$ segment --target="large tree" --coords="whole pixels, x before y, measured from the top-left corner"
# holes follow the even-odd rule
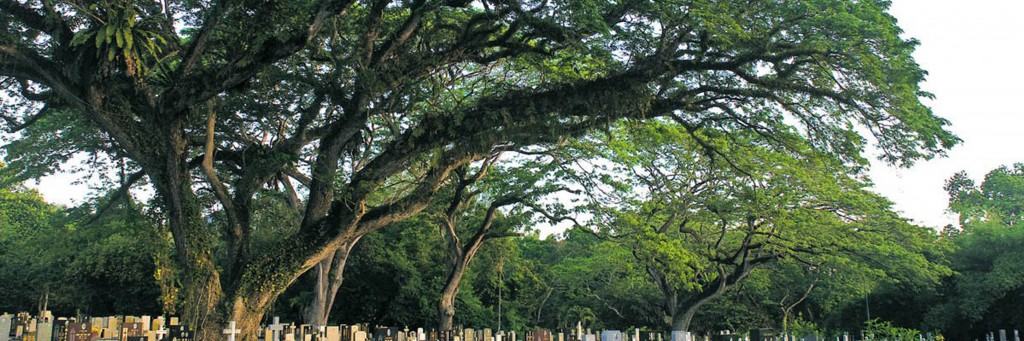
[[[755,133],[735,132],[726,135],[673,122],[653,120],[644,123],[620,125],[609,131],[606,138],[587,139],[581,148],[595,150],[591,168],[580,177],[595,199],[593,224],[602,232],[610,234],[629,246],[638,265],[645,270],[662,294],[662,307],[671,330],[688,330],[691,321],[700,308],[744,281],[754,270],[788,259],[818,271],[841,272],[867,268],[883,276],[890,272],[925,277],[935,281],[943,271],[918,252],[935,238],[924,228],[909,224],[892,213],[889,201],[867,190],[868,183],[859,175],[859,163],[844,163],[830,155],[812,150],[798,135],[767,140]],[[788,147],[780,151],[765,147],[773,143],[783,143]],[[784,304],[786,318],[795,303]]]
[[[106,1],[0,0],[0,71],[5,128],[15,132],[55,114],[96,133],[89,135],[106,143],[103,151],[130,159],[130,167],[152,184],[173,236],[185,320],[199,328],[201,339],[216,340],[225,321],[236,320],[246,339],[254,337],[259,320],[273,300],[299,276],[362,235],[422,211],[445,184],[452,171],[499,151],[548,144],[626,119],[671,118],[689,126],[727,134],[742,131],[771,137],[802,133],[819,151],[857,160],[866,140],[857,131],[869,132],[887,162],[906,163],[939,153],[958,141],[919,99],[929,95],[918,88],[925,74],[911,57],[916,41],[903,39],[884,1],[814,0],[792,1],[559,1],[321,0],[254,2],[238,1]],[[253,197],[263,189],[288,187],[289,178],[305,185],[301,220],[271,245],[252,248]],[[219,211],[225,222],[212,229],[203,215]],[[72,141],[61,154],[87,141]],[[226,249],[214,252],[219,239]]]

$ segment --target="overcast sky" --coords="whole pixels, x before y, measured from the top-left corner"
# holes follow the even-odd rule
[[[874,166],[871,173],[877,191],[893,200],[904,216],[926,226],[939,227],[955,222],[955,218],[945,212],[947,197],[942,188],[944,181],[957,171],[964,170],[974,179],[981,179],[990,169],[1024,160],[1024,145],[1022,140],[1024,125],[1024,110],[1018,100],[1024,96],[1024,69],[1019,65],[1024,52],[1024,0],[979,0],[968,2],[949,0],[895,0],[891,10],[908,36],[919,39],[921,44],[914,57],[930,74],[924,88],[936,95],[936,99],[928,102],[937,114],[952,121],[952,130],[965,141],[949,152],[949,157],[920,163],[909,169],[895,169],[881,165]],[[79,203],[88,190],[84,185],[69,185],[67,176],[44,179],[40,189],[48,201],[65,204]]]
[[[965,141],[950,151],[947,158],[922,162],[909,169],[895,169],[881,165],[874,166],[871,173],[877,191],[893,200],[906,217],[926,226],[939,227],[955,222],[955,216],[946,214],[947,196],[942,189],[945,180],[957,171],[964,170],[973,178],[980,181],[988,171],[1000,166],[1024,161],[1024,114],[1020,100],[1024,95],[1024,69],[1020,65],[1024,51],[1024,0],[981,0],[968,2],[949,0],[894,0],[891,12],[899,21],[907,36],[916,38],[922,42],[915,54],[916,61],[930,74],[923,88],[937,96],[928,103],[938,115],[952,122],[952,131]]]

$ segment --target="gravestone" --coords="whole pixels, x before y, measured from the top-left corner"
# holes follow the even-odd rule
[[[230,341],[235,341],[236,335],[241,332],[241,330],[236,328],[236,321],[229,321],[228,327],[221,332],[226,335],[227,335],[227,340]]]
[[[552,341],[552,335],[550,330],[546,329],[535,329],[532,334],[533,337],[526,341]]]
[[[727,331],[723,332],[723,333],[711,336],[711,341],[741,341],[744,339],[738,335],[731,334],[731,333]]]
[[[271,333],[271,339],[265,340],[266,341],[280,341],[281,336],[284,328],[284,325],[280,323],[279,317],[273,317],[273,323],[267,328]]]
[[[474,329],[470,328],[468,328],[463,330],[463,340],[466,341],[476,341],[475,338],[475,333]]]
[[[650,331],[644,331],[639,334],[639,341],[656,341],[656,337],[654,332]]]
[[[623,332],[616,330],[606,330],[601,333],[601,341],[623,341]]]
[[[757,329],[750,329],[750,341],[775,341],[775,335],[772,329],[766,328],[761,328]]]
[[[593,334],[588,333],[583,335],[583,341],[597,341],[597,336]]]
[[[1021,341],[1020,338],[1018,330],[1014,330],[1014,341]]]
[[[56,341],[68,341],[70,337],[69,334],[69,323],[73,322],[67,319],[67,318],[61,317],[56,320],[54,324],[54,328],[53,333]]]
[[[352,341],[367,341],[367,334],[366,332],[361,330],[357,330],[357,331],[353,333],[353,337]]]
[[[13,315],[9,314],[5,313],[6,314],[0,315],[0,341],[10,341],[10,333],[12,326]]]
[[[689,332],[685,331],[672,331],[671,334],[671,341],[690,341],[693,339],[692,338]],[[751,341],[755,339],[751,338]]]
[[[142,323],[136,322],[126,323],[120,325],[120,338],[125,339],[129,337],[145,337],[146,335],[145,331],[142,327]]]
[[[417,328],[416,332],[417,338],[416,340],[419,341],[426,341],[427,339],[427,335],[425,335],[424,330],[423,328]]]
[[[341,341],[341,328],[338,326],[329,326],[325,328],[325,341]]]
[[[1001,329],[998,331],[999,335],[999,340],[1002,341],[1008,341],[1007,338],[1007,334],[1005,329]]]
[[[93,329],[90,322],[84,322],[80,323],[70,323],[68,329],[69,341],[91,341],[94,337]]]
[[[54,341],[53,327],[53,323],[45,319],[44,321],[37,323],[36,330],[36,341]]]
[[[170,341],[190,341],[194,340],[194,336],[193,331],[188,328],[188,326],[183,324],[184,325],[174,325],[169,328],[169,337]]]

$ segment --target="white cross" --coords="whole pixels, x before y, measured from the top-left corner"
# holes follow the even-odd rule
[[[280,318],[275,316],[273,319],[273,323],[269,328],[272,332],[272,341],[276,341],[280,340],[280,335],[283,330],[284,325],[280,324]]]
[[[241,333],[241,330],[237,329],[236,328],[236,322],[234,321],[230,321],[229,324],[228,328],[223,330],[224,334],[228,335],[228,341],[235,341],[235,338],[236,334]]]

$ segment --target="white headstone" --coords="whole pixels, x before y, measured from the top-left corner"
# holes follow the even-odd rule
[[[689,332],[683,331],[672,331],[672,335],[671,336],[672,340],[670,341],[690,341],[692,340],[691,336]]]
[[[6,314],[0,315],[0,341],[9,341],[9,331],[10,331],[13,318],[13,315],[4,313]]]
[[[416,332],[417,338],[418,341],[426,341],[426,338],[427,336],[424,331],[423,328],[417,328]]]
[[[45,321],[37,323],[37,328],[36,341],[53,341],[53,323],[49,321]]]
[[[616,330],[606,330],[601,333],[601,341],[623,341],[623,332]],[[672,340],[675,341],[677,340]]]
[[[281,332],[283,331],[284,325],[280,323],[279,317],[275,316],[273,318],[273,322],[268,328],[272,333],[272,339],[264,341],[279,341],[281,337]]]
[[[367,341],[367,335],[366,331],[358,330],[353,333],[352,341]]]
[[[230,341],[235,341],[236,335],[241,332],[241,330],[236,328],[236,321],[230,321],[227,328],[223,330],[223,334],[228,335],[227,340]]]

